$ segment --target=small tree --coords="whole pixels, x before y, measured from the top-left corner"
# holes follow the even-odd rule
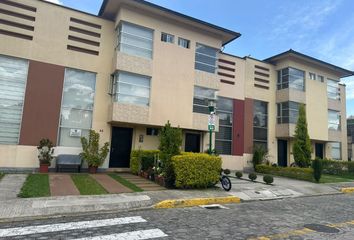
[[[297,123],[295,130],[293,149],[293,154],[296,165],[300,167],[309,167],[310,165],[312,148],[311,146],[311,142],[309,137],[306,117],[305,106],[301,103],[299,110],[299,115]]]
[[[314,161],[312,163],[313,173],[314,179],[315,179],[317,183],[319,183],[322,173],[323,167],[322,160],[320,158],[316,157]]]
[[[173,169],[172,162],[171,158],[176,155],[180,154],[180,148],[182,144],[182,133],[181,129],[172,127],[169,120],[161,130],[159,136],[160,143],[159,148],[161,152],[160,155],[162,162],[162,167],[165,178],[165,182],[168,187],[173,187],[175,182],[175,175]]]
[[[90,130],[89,133],[89,138],[81,137],[81,142],[83,151],[80,155],[82,159],[83,159],[87,162],[89,167],[98,167],[102,165],[109,152],[109,144],[108,142],[104,143],[103,147],[99,149],[99,140],[100,136],[99,133],[95,132],[94,130]]]
[[[255,170],[256,170],[256,166],[263,163],[263,162],[267,160],[268,155],[268,151],[267,150],[264,146],[260,145],[254,145],[253,152],[252,162],[254,169]]]

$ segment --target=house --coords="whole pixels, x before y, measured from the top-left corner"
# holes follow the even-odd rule
[[[183,132],[183,151],[204,152],[209,148],[208,122],[209,118],[208,101],[216,101],[217,110],[212,145],[223,158],[223,168],[240,169],[248,166],[255,144],[261,145],[269,149],[269,160],[285,167],[293,161],[291,149],[299,105],[305,103],[310,136],[315,156],[347,160],[346,120],[345,95],[345,86],[339,83],[341,78],[353,75],[353,72],[291,50],[263,60],[246,57],[240,57],[221,51],[222,47],[240,37],[240,33],[202,21],[142,0],[104,0],[98,16],[39,0],[2,0],[0,4],[0,11],[4,17],[0,23],[0,169],[32,169],[38,167],[36,146],[42,137],[51,139],[56,145],[56,154],[65,153],[77,154],[81,151],[80,136],[87,136],[89,128],[100,132],[102,142],[110,141],[110,153],[102,168],[112,170],[129,168],[129,157],[132,149],[157,149],[159,129],[169,120],[173,126],[179,126]]]

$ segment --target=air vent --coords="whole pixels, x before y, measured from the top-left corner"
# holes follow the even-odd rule
[[[220,59],[218,59],[218,71],[217,73],[220,77],[220,82],[224,84],[227,84],[234,85],[235,83],[236,74],[235,76],[236,70],[235,68],[236,64],[234,61],[222,58],[226,56],[222,55],[220,55]]]
[[[270,77],[270,69],[264,66],[256,65],[254,65],[254,87],[267,90],[269,89]]]

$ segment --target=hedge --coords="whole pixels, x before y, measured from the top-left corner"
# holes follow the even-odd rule
[[[222,163],[221,157],[213,156],[203,153],[186,153],[172,157],[172,162],[175,175],[176,176],[175,185],[178,188],[206,188],[211,186],[215,184],[219,179],[220,172]]]
[[[302,180],[311,181],[313,181],[313,170],[312,168],[308,168],[288,167],[270,166],[261,164],[263,165],[257,165],[256,168],[256,172],[262,173],[264,174],[268,174],[286,177]]]
[[[354,162],[349,161],[329,160],[326,159],[322,160],[323,169],[323,173],[333,175],[339,175],[337,176],[346,175],[354,175]]]
[[[161,151],[157,150],[132,150],[130,158],[130,169],[133,174],[138,174],[141,167],[141,159],[144,157],[148,158],[152,158]]]

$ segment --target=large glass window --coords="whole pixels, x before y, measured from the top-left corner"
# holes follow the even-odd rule
[[[217,56],[218,49],[213,48],[197,43],[196,45],[195,64],[195,69],[212,73],[215,73]]]
[[[328,111],[328,129],[333,130],[341,130],[340,120],[340,113],[339,111],[329,110]]]
[[[96,74],[89,72],[67,68],[65,72],[65,77],[63,91],[63,95],[61,109],[59,139],[59,146],[79,147],[81,146],[80,137],[84,136],[88,136],[88,133],[92,126],[92,120],[94,101]]]
[[[253,112],[253,138],[254,146],[259,145],[263,147],[264,149],[268,149],[267,143],[268,137],[267,138],[268,126],[268,103],[266,102],[256,100],[254,101]]]
[[[329,79],[327,79],[327,94],[328,98],[338,100],[340,99],[339,90],[338,81],[333,80]]]
[[[288,102],[277,103],[277,123],[279,124],[288,123],[292,123],[296,124],[298,119],[300,103],[290,101]]]
[[[294,68],[285,68],[278,71],[277,89],[283,89],[290,88],[305,91],[305,72]]]
[[[231,99],[226,98],[222,97],[219,97],[217,103],[217,113],[219,117],[219,132],[215,132],[215,148],[217,153],[222,154],[231,155],[232,151],[232,129],[233,123],[232,125],[233,107],[233,100]]]
[[[151,29],[128,23],[124,22],[119,25],[118,30],[118,50],[125,53],[132,55],[152,59],[153,39],[153,32]]]
[[[116,72],[113,87],[113,91],[114,101],[125,103],[140,105],[148,106],[150,98],[150,77],[135,74],[124,72]]]
[[[19,140],[20,129],[22,117],[23,107],[26,85],[28,69],[28,61],[11,57],[1,56],[0,54],[0,144],[18,144]]]
[[[216,90],[207,88],[200,87],[198,86],[194,86],[194,90],[193,107],[193,112],[207,114],[209,114],[208,103],[208,99],[216,99]]]
[[[332,159],[339,160],[341,160],[341,143],[339,142],[335,142],[331,143],[331,155]]]

